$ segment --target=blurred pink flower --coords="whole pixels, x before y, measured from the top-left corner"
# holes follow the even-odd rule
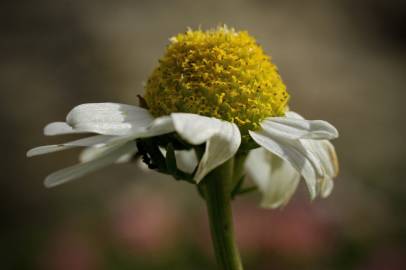
[[[325,223],[322,219],[306,200],[295,200],[288,206],[281,210],[270,210],[257,208],[257,202],[237,201],[234,205],[234,216],[236,237],[243,256],[246,256],[262,254],[266,255],[275,254],[284,256],[290,258],[306,259],[306,260],[319,257],[328,253],[334,242],[333,236],[329,230],[329,224]],[[207,220],[205,220],[199,237],[205,252],[209,253],[211,249],[210,233]],[[206,213],[202,213],[202,219],[207,219],[205,216]]]
[[[75,231],[74,227],[64,228],[55,232],[46,245],[44,252],[41,254],[39,263],[42,269],[51,270],[86,270],[99,269],[100,263],[100,259],[99,255],[89,239],[83,234]]]
[[[111,215],[113,235],[119,242],[137,254],[152,255],[155,253],[160,253],[167,251],[176,246],[179,236],[178,234],[179,230],[180,216],[178,212],[177,207],[170,198],[166,198],[162,193],[156,194],[144,190],[144,193],[138,192],[135,194],[130,194],[120,198],[113,203],[112,216]]]
[[[281,211],[276,210],[271,212],[255,207],[255,204],[237,204],[235,208],[236,234],[242,249],[248,252],[257,250],[267,251],[291,257],[313,257],[326,253],[331,241],[331,236],[328,231],[328,226],[322,222],[313,209],[306,203],[300,201],[296,201]]]

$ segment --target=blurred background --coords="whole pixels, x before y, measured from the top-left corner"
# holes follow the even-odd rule
[[[48,122],[62,120],[70,109],[79,103],[108,101],[137,104],[136,94],[143,94],[143,84],[162,54],[169,37],[190,27],[207,29],[222,23],[250,32],[273,58],[278,67],[292,97],[290,106],[307,118],[328,120],[339,129],[341,136],[335,143],[340,160],[341,170],[333,194],[327,199],[310,202],[303,186],[288,206],[281,210],[264,210],[257,207],[259,196],[255,194],[237,198],[234,204],[236,229],[246,269],[260,270],[277,269],[323,269],[390,270],[406,269],[406,197],[405,166],[406,30],[406,6],[404,1],[391,0],[327,1],[260,0],[152,1],[63,1],[39,0],[35,1],[5,1],[0,4],[0,123],[1,165],[0,199],[0,269],[89,270],[120,269],[215,269],[204,204],[191,185],[177,182],[158,174],[144,171],[136,164],[116,165],[49,191],[41,184],[46,175],[58,169],[77,162],[78,151],[70,151],[29,159],[24,154],[30,147],[69,140],[73,137],[45,138],[41,130]]]

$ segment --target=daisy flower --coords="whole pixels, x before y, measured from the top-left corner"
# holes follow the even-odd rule
[[[286,203],[294,192],[302,175],[312,198],[329,195],[333,187],[333,178],[337,175],[338,167],[334,146],[328,141],[338,137],[338,131],[326,121],[305,119],[298,114],[287,110],[288,94],[275,65],[251,36],[246,32],[238,32],[225,26],[209,31],[189,31],[171,38],[166,53],[160,60],[159,65],[152,73],[145,87],[145,95],[141,100],[141,106],[112,103],[92,103],[79,105],[69,112],[65,122],[49,123],[44,130],[44,134],[49,136],[71,134],[98,134],[66,143],[36,147],[28,151],[27,156],[36,156],[78,147],[86,147],[80,157],[81,163],[58,171],[45,178],[46,187],[52,187],[77,178],[118,161],[129,161],[138,151],[142,140],[166,135],[190,148],[205,145],[198,163],[195,156],[185,151],[176,151],[176,163],[194,174],[192,178],[197,184],[211,171],[238,153],[248,153],[245,168],[264,196],[262,205],[266,207],[277,207]],[[167,158],[160,145],[156,145],[157,158]],[[165,163],[149,167],[169,167]],[[152,155],[144,152],[146,156]]]
[[[262,206],[273,208],[286,204],[294,192],[301,177],[305,180],[311,198],[328,196],[333,188],[333,178],[337,175],[338,165],[335,150],[330,141],[338,137],[338,131],[328,122],[320,120],[308,120],[288,109],[289,95],[276,67],[253,37],[246,32],[239,32],[224,26],[206,31],[190,29],[171,38],[165,53],[146,82],[144,95],[140,99],[139,106],[114,103],[92,103],[79,105],[69,112],[65,122],[55,122],[45,126],[44,135],[80,134],[94,134],[82,139],[56,145],[41,146],[28,151],[27,156],[36,156],[78,147],[85,147],[80,157],[81,163],[53,173],[45,179],[45,186],[52,187],[77,178],[113,163],[131,161],[138,155],[151,168],[197,185],[208,203],[210,217],[225,222],[230,222],[231,211],[227,201],[232,196],[244,191],[242,180],[247,172],[263,195]],[[236,266],[226,269],[242,269],[232,243],[228,251],[220,250],[229,244],[215,244],[228,239],[214,239],[216,252],[221,265],[226,266],[227,251],[232,258],[229,264]],[[222,234],[222,226],[212,225],[213,239]],[[217,178],[214,182],[209,185],[209,178]],[[228,182],[218,178],[230,178]],[[217,206],[212,208],[211,201]]]

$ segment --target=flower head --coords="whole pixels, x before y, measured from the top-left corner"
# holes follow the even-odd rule
[[[248,32],[238,32],[225,26],[209,31],[187,31],[172,38],[165,54],[147,82],[145,96],[146,107],[112,103],[94,103],[78,105],[68,114],[65,122],[55,122],[45,126],[45,135],[55,135],[77,133],[97,133],[92,136],[62,144],[37,147],[28,151],[27,156],[39,155],[77,147],[85,147],[80,164],[57,171],[46,178],[45,184],[51,187],[79,177],[113,163],[132,160],[135,155],[140,155],[150,168],[196,184],[205,179],[206,175],[237,155],[248,155],[245,165],[246,170],[264,195],[262,205],[266,207],[278,207],[287,203],[297,187],[299,179],[303,177],[312,198],[328,196],[333,188],[333,178],[338,174],[338,165],[334,147],[329,141],[338,137],[338,131],[328,122],[320,120],[307,120],[298,114],[287,110],[288,94],[276,68]],[[241,163],[236,172],[242,169]],[[251,143],[257,149],[251,149]],[[250,147],[245,147],[248,141]]]
[[[257,130],[261,121],[268,117],[283,116],[285,111],[288,98],[285,86],[281,79],[276,67],[258,44],[255,39],[246,32],[238,32],[225,26],[206,31],[199,30],[195,31],[189,30],[183,34],[179,34],[171,38],[165,54],[160,60],[158,66],[153,72],[146,85],[145,99],[151,114],[157,117],[177,112],[185,112],[217,118],[236,124],[239,128],[243,136],[248,134],[248,130]]]

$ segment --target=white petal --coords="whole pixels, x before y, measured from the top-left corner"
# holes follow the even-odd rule
[[[334,147],[329,141],[325,140],[318,141],[310,140],[303,140],[302,142],[305,147],[310,151],[315,154],[320,161],[322,168],[324,172],[324,176],[320,178],[318,191],[322,197],[326,197],[330,194],[332,190],[334,185],[333,178],[337,176],[339,168],[338,161]]]
[[[134,155],[137,151],[137,149],[133,149],[135,150],[130,154],[126,154],[118,158],[115,163],[119,164],[126,163],[127,163],[133,160]]]
[[[154,119],[148,111],[140,107],[116,103],[90,103],[77,106],[71,110],[67,116],[66,123],[60,122],[52,123],[45,128],[45,134],[50,135],[55,135],[75,133],[84,133],[89,132],[107,135],[127,135],[130,133],[135,132],[149,125]]]
[[[263,148],[260,148],[250,151],[245,164],[247,171],[259,188],[263,195],[261,206],[269,208],[276,208],[285,205],[290,199],[297,187],[300,179],[300,174],[287,162],[274,155]]]
[[[141,128],[137,131],[125,136],[117,136],[110,139],[108,143],[108,147],[93,147],[83,150],[79,158],[81,162],[86,162],[94,159],[104,152],[110,147],[114,147],[115,145],[124,143],[127,141],[134,141],[138,138],[145,138],[157,136],[169,133],[175,131],[173,124],[172,118],[168,116],[164,116],[156,119],[151,123],[147,127]],[[131,153],[127,155],[119,158],[118,163],[129,161],[136,152],[138,150],[136,149]]]
[[[175,131],[173,120],[171,116],[164,116],[157,118],[153,121],[145,128],[144,129],[139,131],[137,135],[136,134],[137,138],[141,138],[157,136],[173,132]]]
[[[265,132],[261,131],[254,132],[250,130],[250,134],[254,141],[264,148],[278,156],[282,159],[288,162],[304,177],[312,199],[315,198],[317,194],[317,182],[323,175],[323,173],[320,162],[313,154],[305,148],[299,140],[289,140],[277,137],[273,137]]]
[[[333,145],[329,141],[325,140],[316,141],[314,140],[303,140],[302,142],[305,147],[310,151],[315,154],[320,161],[322,167],[326,175],[332,178],[336,177],[338,173],[339,169],[338,161],[335,149]]]
[[[202,116],[194,114],[184,113],[174,113],[171,114],[175,128],[181,137],[190,143],[194,145],[198,145],[203,143],[207,141],[211,137],[219,132],[223,125],[223,121],[219,120],[219,119]]]
[[[81,152],[79,156],[79,160],[81,163],[85,163],[93,160],[97,158],[106,151],[106,147],[88,147]]]
[[[116,147],[116,145],[110,146],[112,145],[107,145],[109,146],[99,147],[89,147],[83,150],[81,153],[79,157],[80,162],[83,163],[91,161],[98,158],[102,155],[108,150],[113,147]],[[132,160],[134,154],[138,151],[136,147],[132,151],[120,157],[119,157],[115,163],[126,163]]]
[[[198,160],[194,149],[189,149],[191,150],[185,150],[175,151],[176,163],[178,169],[182,171],[190,174],[193,173],[196,168],[198,164]]]
[[[109,145],[117,144],[121,144],[127,141],[133,141],[139,138],[145,138],[157,136],[173,132],[175,131],[173,124],[172,118],[168,116],[163,116],[165,117],[160,117],[156,119],[147,126],[145,127],[140,127],[138,130],[134,131],[128,135],[118,136],[113,136],[109,141]]]
[[[292,140],[303,139],[333,139],[338,137],[338,131],[332,125],[325,121],[319,120],[308,120],[295,118],[283,117],[270,117],[261,122],[261,128],[272,136],[276,136]]]
[[[93,136],[77,140],[71,142],[54,145],[52,145],[40,146],[32,149],[27,152],[27,157],[29,157],[46,154],[54,152],[56,152],[68,149],[78,147],[86,147],[95,145],[99,144],[103,144],[109,141],[112,137],[111,136],[99,135],[95,135],[97,136]]]
[[[109,142],[108,147],[99,147],[93,147],[85,149],[81,154],[79,158],[81,162],[87,162],[92,160],[96,158],[101,154],[109,149],[106,148],[119,144],[121,144],[127,141],[134,141],[138,138],[144,138],[157,136],[173,132],[175,131],[172,118],[169,116],[164,116],[155,119],[147,126],[134,132],[130,135],[113,137]],[[133,152],[119,158],[118,163],[130,161],[132,157],[137,151],[136,147]]]
[[[85,163],[75,165],[61,170],[51,174],[46,178],[44,183],[46,187],[53,187],[74,179],[78,178],[84,175],[104,167],[115,162],[118,158],[132,151],[136,147],[135,142],[130,142],[111,148],[96,159]]]
[[[320,191],[320,195],[323,199],[324,198],[328,197],[331,193],[333,189],[334,185],[333,179],[329,177],[327,177],[321,182]]]
[[[54,122],[45,126],[44,131],[44,135],[51,136],[56,135],[67,134],[82,133],[82,132],[74,130],[73,128],[66,123],[64,122]]]
[[[186,141],[191,144],[198,145],[206,142],[206,146],[205,151],[200,161],[194,178],[197,183],[201,181],[210,171],[219,166],[232,157],[237,151],[241,142],[241,136],[238,128],[235,124],[213,118],[193,114],[181,113],[173,113],[171,115],[177,133]]]

